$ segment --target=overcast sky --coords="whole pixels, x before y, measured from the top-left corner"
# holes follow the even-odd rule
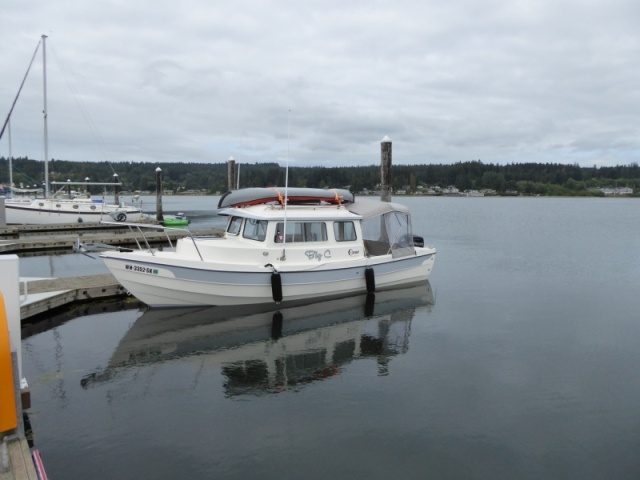
[[[379,164],[381,139],[386,135],[393,141],[393,164],[446,163],[479,159],[486,163],[534,162],[577,163],[583,166],[629,164],[640,159],[640,3],[636,0],[413,0],[237,1],[173,0],[54,1],[2,0],[1,39],[0,114],[4,122],[42,33],[47,35],[49,157],[69,160],[221,163],[233,156],[239,162],[289,162],[291,166]],[[43,159],[42,60],[40,49],[12,118],[12,155]],[[0,141],[0,156],[9,156],[7,133]]]

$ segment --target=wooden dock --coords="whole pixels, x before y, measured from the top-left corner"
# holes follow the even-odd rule
[[[15,438],[6,442],[8,466],[5,472],[5,468],[0,468],[0,480],[39,480],[36,471],[27,440],[24,438]],[[0,442],[0,450],[5,448]]]
[[[23,225],[0,228],[0,254],[7,253],[44,253],[53,250],[71,249],[78,240],[84,243],[101,243],[106,245],[136,247],[142,236],[136,229],[125,226],[92,224],[57,224],[55,225]],[[154,231],[146,229],[144,233],[147,240],[151,245],[169,245],[169,241],[173,242],[178,239],[189,235],[188,231],[180,229],[171,229]],[[218,229],[203,229],[191,231],[192,236],[219,236],[223,232]]]
[[[29,280],[21,279],[20,291],[21,297],[20,317],[22,321],[51,310],[70,305],[76,302],[87,301],[127,295],[127,291],[116,281],[114,276],[110,274],[95,275],[64,278]]]

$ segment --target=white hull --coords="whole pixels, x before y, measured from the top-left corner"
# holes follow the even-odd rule
[[[121,253],[117,252],[106,252],[101,255],[107,266],[119,282],[133,295],[148,305],[154,307],[165,307],[207,305],[241,305],[274,303],[271,280],[272,268],[262,267],[240,271],[230,271],[228,265],[215,265],[186,258],[173,257],[164,261],[160,251],[153,255],[146,252]],[[388,255],[354,261],[342,266],[336,263],[328,264],[323,268],[280,270],[284,301],[316,300],[323,298],[338,297],[367,292],[365,269],[370,266],[374,271],[376,291],[417,283],[428,279],[435,261],[435,250],[431,248],[417,249],[416,255],[395,260]]]
[[[103,220],[113,221],[113,220],[133,222],[139,221],[142,217],[142,210],[136,207],[121,207],[113,204],[95,203],[89,200],[42,199],[26,200],[6,200],[5,207],[7,224],[48,224],[71,223],[98,223]],[[114,218],[113,213],[121,218]]]

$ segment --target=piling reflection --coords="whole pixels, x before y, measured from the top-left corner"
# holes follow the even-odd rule
[[[274,306],[250,307],[216,307],[148,310],[139,318],[122,339],[105,368],[84,377],[80,383],[85,388],[111,381],[130,369],[195,356],[209,367],[219,368],[224,378],[224,392],[226,396],[259,395],[301,388],[308,383],[333,377],[340,372],[341,367],[357,359],[376,359],[379,375],[388,375],[390,358],[407,352],[412,321],[418,308],[428,311],[434,306],[434,297],[429,281],[412,287],[316,303],[293,306],[274,310]]]

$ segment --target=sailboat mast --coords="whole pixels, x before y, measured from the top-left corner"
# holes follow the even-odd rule
[[[47,36],[43,34],[42,36],[43,58],[43,97],[44,105],[43,109],[44,123],[44,150],[45,172],[45,196],[47,199],[50,195],[49,186],[48,152],[48,134],[47,111],[47,95],[46,64],[46,40]]]
[[[11,128],[11,124],[9,119],[8,126],[8,135],[9,157],[9,185],[10,197],[13,198],[13,184],[12,161],[12,151]]]

